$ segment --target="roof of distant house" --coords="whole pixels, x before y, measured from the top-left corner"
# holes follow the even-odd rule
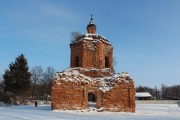
[[[147,92],[138,92],[138,94],[137,92],[135,96],[138,97],[151,97],[151,95]]]

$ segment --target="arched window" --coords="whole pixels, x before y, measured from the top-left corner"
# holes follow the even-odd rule
[[[79,57],[76,57],[75,62],[75,67],[79,67]]]
[[[109,68],[109,62],[108,57],[105,57],[105,68]]]

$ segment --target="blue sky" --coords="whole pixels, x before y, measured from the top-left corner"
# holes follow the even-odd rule
[[[58,71],[68,68],[70,63],[70,50],[69,46],[70,40],[70,33],[74,31],[78,31],[85,35],[86,32],[86,27],[90,19],[90,14],[93,14],[94,21],[97,27],[97,33],[107,38],[114,47],[114,56],[118,63],[115,67],[116,72],[127,71],[134,79],[136,86],[141,85],[152,87],[156,86],[160,87],[162,83],[170,85],[180,84],[180,6],[180,0],[100,0],[52,0],[0,0],[0,53],[1,57],[0,62],[0,73],[3,74],[5,69],[7,69],[9,64],[14,61],[17,56],[23,53],[27,59],[30,68],[40,65],[45,69],[48,66],[52,66]]]

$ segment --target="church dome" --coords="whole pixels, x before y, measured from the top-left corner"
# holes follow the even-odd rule
[[[91,14],[91,18],[89,24],[87,26],[87,32],[90,34],[96,34],[96,25],[95,25]]]

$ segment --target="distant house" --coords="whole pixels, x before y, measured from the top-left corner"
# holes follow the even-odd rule
[[[152,98],[152,96],[147,92],[138,92],[137,94],[136,92],[135,98],[136,96],[136,100],[151,100]]]

